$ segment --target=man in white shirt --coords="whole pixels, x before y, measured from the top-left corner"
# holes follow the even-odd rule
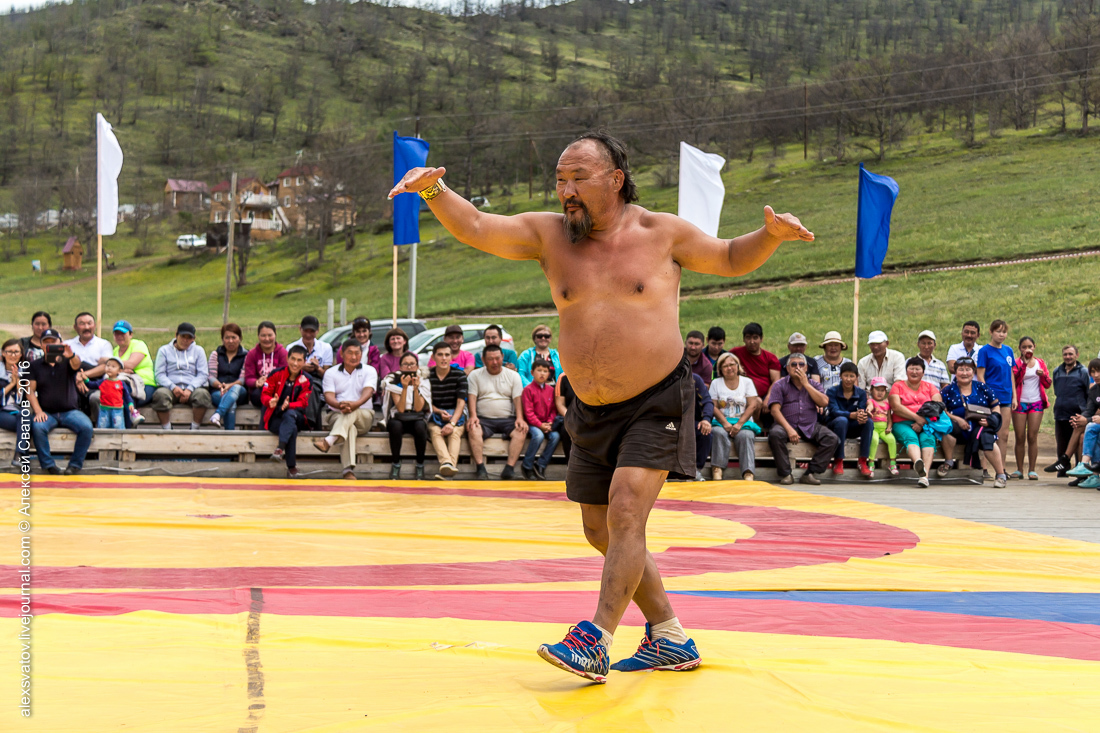
[[[306,364],[303,370],[311,380],[320,381],[334,361],[334,355],[332,346],[316,338],[320,325],[316,316],[306,315],[300,323],[300,338],[286,346],[287,350],[296,345],[301,345],[306,351]]]
[[[477,472],[476,480],[486,480],[488,476],[484,461],[484,440],[496,434],[510,437],[507,463],[501,474],[501,480],[508,480],[514,477],[514,468],[524,444],[529,427],[523,418],[522,397],[523,387],[521,379],[515,371],[504,369],[501,348],[496,345],[487,345],[482,352],[484,367],[475,370],[468,376],[468,403],[469,417],[466,433]]]
[[[936,389],[942,389],[951,383],[951,376],[947,370],[947,366],[932,353],[936,348],[936,334],[924,329],[917,338],[917,354],[924,363],[924,375],[922,381],[935,385]]]
[[[362,363],[363,353],[358,341],[353,338],[345,341],[341,347],[342,364],[324,372],[322,385],[327,409],[323,412],[324,427],[330,431],[327,437],[314,439],[313,444],[318,450],[327,453],[332,446],[341,440],[342,478],[355,481],[355,443],[359,434],[369,432],[374,422],[374,413],[371,401],[378,383],[377,371],[373,367]]]
[[[906,358],[901,352],[888,348],[889,342],[887,335],[881,329],[870,332],[867,343],[872,352],[858,361],[859,381],[859,386],[865,390],[869,390],[871,378],[882,377],[891,385],[895,382],[905,380],[906,376],[905,364]]]
[[[81,360],[84,376],[90,379],[95,379],[105,375],[106,361],[113,355],[113,345],[105,339],[98,337],[95,333],[96,321],[94,316],[87,312],[82,312],[74,319],[74,326],[77,336],[65,342]],[[86,410],[95,426],[98,419],[100,394],[98,390],[89,393],[82,380],[78,378],[77,388],[81,396],[81,409],[87,401]]]
[[[955,360],[965,356],[976,360],[979,347],[976,345],[980,335],[980,326],[978,322],[971,320],[964,324],[962,330],[962,342],[950,346],[947,356],[947,367],[950,373],[954,375]]]

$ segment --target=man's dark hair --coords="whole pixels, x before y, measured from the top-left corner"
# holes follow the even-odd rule
[[[352,338],[348,338],[341,344],[340,348],[341,354],[349,348],[363,349],[361,345],[356,339]]]
[[[763,337],[763,330],[761,325],[755,322],[750,322],[744,326],[742,336],[755,335]]]
[[[49,326],[52,327],[52,319],[49,313],[44,311],[37,311],[32,315],[31,322],[32,323],[40,317],[45,317],[47,321]]]
[[[1095,358],[1089,361],[1088,370],[1091,372],[1096,371],[1100,371],[1100,358]]]
[[[963,324],[963,328],[969,326],[973,327],[980,333],[980,325],[977,321],[969,320]]]
[[[502,355],[502,350],[500,346],[495,344],[491,344],[484,347],[482,353],[483,359],[487,354],[495,352],[500,352]]]
[[[95,315],[89,312],[85,311],[77,314],[74,319],[74,325],[81,317],[86,316],[91,317],[95,322]]]
[[[849,361],[842,364],[839,370],[840,375],[849,372],[858,374],[858,368],[856,364]]]
[[[503,331],[501,326],[495,324],[491,324],[484,329],[483,334],[491,330],[495,330],[502,339],[503,337]]]
[[[444,349],[450,350],[451,348],[449,344],[445,341],[441,340],[434,344],[432,351],[433,355]]]
[[[304,346],[297,344],[288,349],[288,355],[300,354],[304,359],[308,353]]]
[[[277,330],[275,325],[273,322],[264,320],[259,323],[257,329],[257,335],[261,331],[266,328],[270,329],[277,334]]]
[[[712,326],[708,331],[707,336],[707,340],[719,340],[724,341],[726,338],[726,334],[723,328],[719,326]]]
[[[638,200],[637,188],[628,164],[627,147],[622,141],[602,130],[585,133],[576,138],[570,145],[576,144],[585,140],[592,140],[598,143],[603,148],[612,167],[623,172],[624,178],[622,186],[619,193],[625,203],[632,203]]]
[[[685,338],[685,342],[688,339],[695,338],[702,342],[706,343],[702,332],[697,330],[692,331],[688,332]]]
[[[553,369],[551,362],[541,358],[536,358],[532,363],[531,367],[532,371],[536,368],[540,367],[545,368],[552,373]]]

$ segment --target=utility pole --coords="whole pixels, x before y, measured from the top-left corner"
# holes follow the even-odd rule
[[[529,186],[529,200],[533,198],[533,171],[534,149],[534,143],[528,134],[529,150],[529,178],[528,182]]]
[[[804,142],[804,160],[808,159],[808,84],[804,81]]]
[[[229,197],[228,220],[228,234],[226,268],[223,308],[223,325],[228,324],[233,253],[234,245],[234,215],[236,207],[237,185],[237,172],[232,172]]]

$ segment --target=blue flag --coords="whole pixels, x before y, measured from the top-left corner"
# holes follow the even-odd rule
[[[420,196],[414,193],[404,193],[394,197],[393,241],[394,245],[405,245],[419,242],[419,228]],[[394,185],[400,182],[406,173],[413,168],[425,166],[429,150],[429,144],[422,139],[410,137],[401,137],[394,131]]]
[[[882,266],[888,247],[892,207],[899,193],[899,186],[894,179],[866,171],[861,162],[859,173],[855,277],[864,279],[871,278],[881,274]]]

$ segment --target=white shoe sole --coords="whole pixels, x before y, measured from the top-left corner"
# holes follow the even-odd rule
[[[652,669],[664,671],[687,671],[698,667],[701,663],[701,659],[693,659],[679,664],[671,665],[666,665],[655,667]]]
[[[596,673],[575,670],[571,667],[567,665],[550,652],[547,645],[542,645],[538,650],[538,655],[546,661],[562,670],[597,683],[606,684],[606,675],[600,675]]]

